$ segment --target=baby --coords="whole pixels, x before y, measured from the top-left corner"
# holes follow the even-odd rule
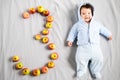
[[[94,7],[89,3],[85,3],[81,5],[80,5],[78,9],[78,22],[73,25],[72,29],[71,29],[67,39],[67,45],[71,47],[76,37],[77,39],[77,45],[78,45],[75,58],[76,59],[77,69],[77,77],[81,77],[82,76],[86,73],[88,64],[90,62],[89,68],[93,78],[97,79],[101,78],[101,76],[100,72],[103,66],[103,57],[100,47],[100,35],[102,35],[108,39],[109,40],[113,39],[112,38],[112,35],[110,31],[107,29],[101,24],[94,20],[93,16],[94,14]]]

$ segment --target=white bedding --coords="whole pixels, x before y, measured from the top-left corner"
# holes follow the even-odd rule
[[[74,55],[75,57],[76,46],[74,46],[70,48],[65,45],[67,36],[72,26],[76,21],[77,12],[76,14],[77,6],[81,0],[0,0],[0,80],[73,80],[75,75],[75,71],[76,67],[75,60]],[[104,66],[101,73],[102,73],[102,79],[100,80],[120,80],[120,70],[119,72],[120,64],[120,53],[119,55],[120,49],[120,41],[119,43],[120,35],[120,31],[119,33],[120,27],[120,0],[87,0],[94,5],[95,9],[95,18],[99,21],[100,21],[111,31],[113,35],[113,39],[112,41],[108,41],[101,37],[101,47],[103,52],[104,58]],[[44,44],[36,40],[32,37],[44,29],[45,19],[46,18],[37,13],[31,15],[29,19],[24,19],[22,18],[22,14],[31,7],[36,7],[40,5],[41,5],[46,9],[50,10],[50,14],[54,17],[53,26],[54,27],[50,29],[50,33],[48,36],[50,40],[49,43],[52,42],[56,44],[56,49],[54,50],[49,50],[45,47],[49,44]],[[49,70],[47,74],[41,74],[40,76],[34,77],[30,75],[24,75],[26,76],[21,75],[21,70],[15,70],[14,65],[18,62],[12,62],[11,59],[12,56],[17,55],[20,57],[20,61],[25,65],[22,66],[30,68],[30,70],[37,69],[35,68],[40,68],[45,65],[49,60],[50,62],[49,56],[53,51],[58,52],[59,56],[58,60],[54,60],[55,64],[55,67],[50,69]],[[92,79],[88,71],[84,77],[84,80],[92,80]]]

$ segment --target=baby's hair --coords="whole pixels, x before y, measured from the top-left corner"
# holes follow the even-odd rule
[[[94,8],[90,3],[86,3],[82,5],[80,9],[80,15],[81,13],[81,9],[83,8],[87,8],[91,9],[92,15],[93,17],[94,13]]]

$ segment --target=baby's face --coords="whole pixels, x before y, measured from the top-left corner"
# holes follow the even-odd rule
[[[81,12],[80,14],[83,19],[86,23],[89,23],[93,16],[92,15],[91,9],[89,8],[83,8],[82,7]]]

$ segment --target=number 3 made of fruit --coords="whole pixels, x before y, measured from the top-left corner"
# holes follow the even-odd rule
[[[53,43],[49,43],[49,39],[50,38],[46,37],[49,33],[49,29],[52,28],[52,23],[54,19],[52,15],[51,17],[49,10],[43,8],[45,7],[42,6],[38,6],[36,9],[34,8],[33,7],[28,9],[28,11],[24,12],[22,15],[24,19],[25,19],[29,18],[31,14],[38,13],[46,17],[46,23],[44,28],[41,32],[41,35],[40,33],[35,35],[34,38],[35,40],[39,40],[40,41],[44,44],[48,44],[48,49],[50,50],[54,50],[56,47],[57,46]],[[59,56],[57,52],[53,52],[50,54],[50,59],[52,60],[48,62],[46,66],[45,64],[42,68],[39,68],[31,70],[29,68],[25,67],[24,66],[22,62],[21,63],[20,59],[18,55],[14,55],[12,58],[13,63],[14,62],[18,62],[15,64],[15,68],[18,70],[22,70],[21,73],[21,74],[25,75],[32,74],[34,76],[39,76],[40,74],[47,73],[49,69],[50,68],[54,68],[55,66],[54,60],[57,60]]]

